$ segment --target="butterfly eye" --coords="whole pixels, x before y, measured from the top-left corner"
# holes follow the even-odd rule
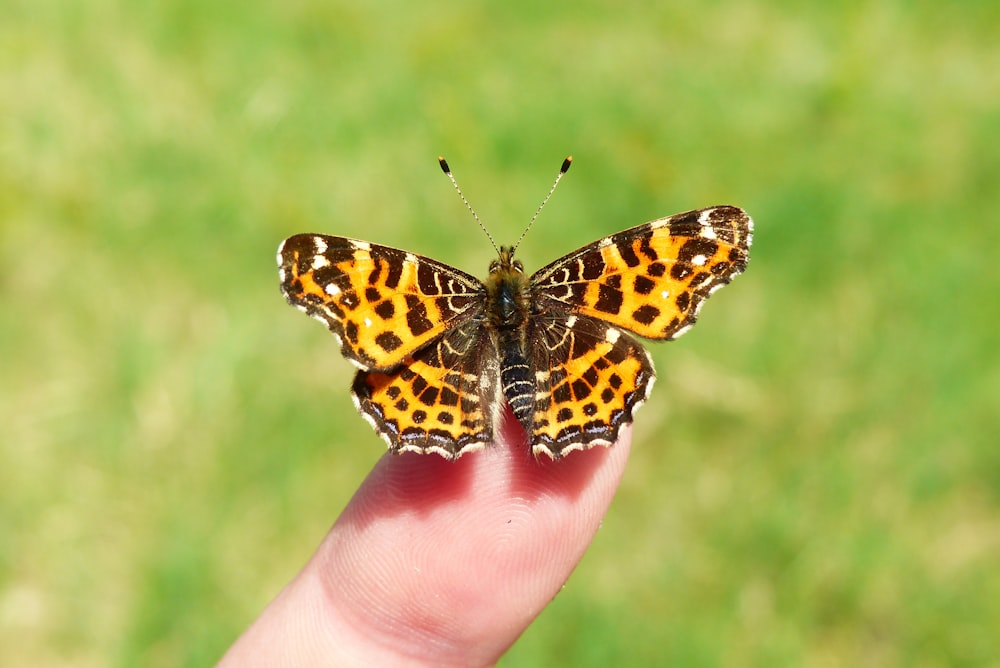
[[[519,260],[515,260],[513,263],[513,268],[516,272],[521,273],[523,273],[524,269],[523,270],[523,265]]]

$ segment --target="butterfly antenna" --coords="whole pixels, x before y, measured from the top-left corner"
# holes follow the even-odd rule
[[[564,160],[552,186],[532,217],[527,226],[513,247],[512,251],[518,247],[548,201],[554,192],[564,174],[568,171],[572,162],[572,156],[567,156]]]
[[[477,223],[484,232],[499,255],[500,251],[494,239],[481,220],[462,192],[456,180],[453,175],[447,162],[444,157],[439,156],[438,160],[441,168],[445,174],[450,180],[463,203],[471,213]]]

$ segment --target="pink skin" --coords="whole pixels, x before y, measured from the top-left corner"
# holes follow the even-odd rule
[[[235,643],[221,661],[220,666],[492,666],[564,585],[596,532],[621,479],[630,448],[632,428],[626,427],[616,445],[571,453],[559,462],[533,459],[522,430],[508,410],[495,445],[450,463],[437,455],[387,455],[380,459],[305,567]]]

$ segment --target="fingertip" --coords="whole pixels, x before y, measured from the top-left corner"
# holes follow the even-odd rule
[[[414,655],[433,647],[435,663],[492,663],[509,647],[566,582],[597,531],[621,479],[631,442],[631,429],[623,429],[615,445],[572,452],[558,460],[533,457],[523,428],[509,410],[502,418],[493,445],[452,462],[434,454],[387,455],[379,460],[331,531],[308,571],[322,584],[331,619],[348,620],[340,629],[364,629],[362,636],[380,647],[395,647],[404,655]]]

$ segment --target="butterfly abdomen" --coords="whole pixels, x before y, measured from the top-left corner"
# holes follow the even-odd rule
[[[530,429],[534,411],[535,401],[535,389],[530,364],[524,353],[518,332],[504,332],[499,338],[501,362],[500,380],[502,392],[506,400],[514,414],[526,429]]]

